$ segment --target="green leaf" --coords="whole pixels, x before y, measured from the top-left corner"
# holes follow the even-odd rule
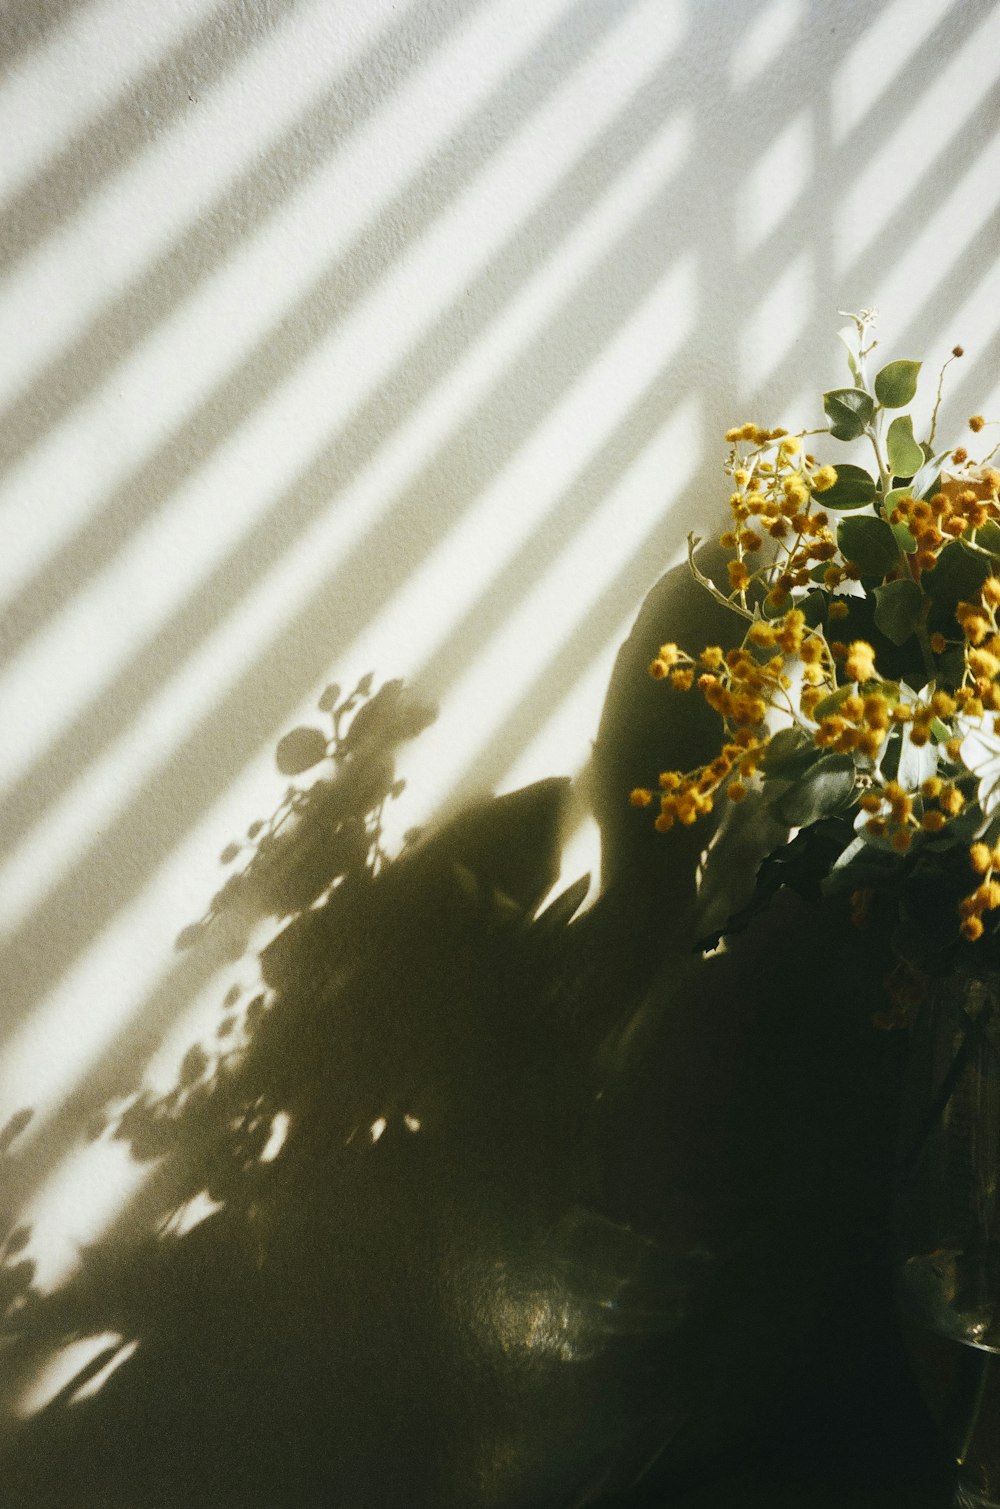
[[[824,492],[813,494],[820,502],[822,508],[837,511],[847,511],[867,506],[874,500],[876,493],[876,483],[869,473],[861,467],[848,463],[837,465],[837,480],[833,487]]]
[[[896,487],[886,493],[883,502],[883,511],[887,517],[904,499],[912,500],[914,496],[912,483],[907,483]]]
[[[815,708],[812,715],[814,720],[818,722],[824,718],[833,715],[837,710],[842,702],[854,694],[855,690],[853,684],[848,684],[838,688],[820,701]]]
[[[972,600],[981,587],[990,569],[989,557],[975,551],[959,540],[947,544],[939,554],[935,568],[924,575],[925,588],[928,594],[937,603],[956,605],[961,601]]]
[[[890,363],[879,371],[874,380],[875,395],[885,408],[900,408],[910,403],[916,393],[917,383],[921,363],[903,360]]]
[[[938,489],[941,467],[951,454],[950,449],[928,457],[910,483],[910,488],[913,498],[922,499],[928,497]]]
[[[813,741],[798,728],[787,728],[778,731],[768,742],[762,758],[762,767],[765,778],[791,779],[801,774],[807,766],[815,761],[817,751]]]
[[[875,589],[876,606],[874,616],[876,626],[896,645],[902,645],[911,637],[920,622],[924,600],[920,587],[911,579],[903,578]]]
[[[817,627],[825,620],[827,609],[827,593],[817,590],[812,590],[803,598],[799,601],[798,606],[805,616],[805,622],[810,627]]]
[[[978,545],[996,555],[1000,555],[1000,526],[993,520],[987,520],[985,524],[977,529],[975,538]]]
[[[887,434],[887,449],[889,464],[895,476],[912,477],[920,470],[924,460],[923,454],[913,435],[912,418],[908,415],[900,415],[892,421]]]
[[[848,756],[834,754],[823,757],[808,769],[805,773],[783,796],[775,809],[781,819],[791,827],[803,827],[835,814],[849,803],[855,784],[855,769],[853,760]]]
[[[843,557],[857,565],[862,575],[882,577],[899,564],[899,548],[892,528],[882,519],[865,515],[846,518],[839,523],[837,530],[837,543]]]
[[[870,395],[861,388],[831,390],[823,395],[824,411],[830,421],[829,431],[833,437],[845,441],[856,439],[863,434],[874,413],[874,403]]]
[[[914,554],[917,549],[917,543],[908,526],[901,522],[891,526],[895,538],[899,547],[907,554]]]

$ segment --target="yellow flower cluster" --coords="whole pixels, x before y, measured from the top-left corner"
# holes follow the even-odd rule
[[[765,447],[770,443],[788,436],[788,431],[782,428],[769,429],[763,428],[751,422],[747,422],[739,426],[726,430],[725,439],[731,443],[737,443],[743,441],[749,442],[759,447]]]
[[[738,552],[728,567],[731,592],[744,594],[756,578],[768,588],[771,607],[779,610],[789,599],[793,589],[809,584],[811,571],[819,564],[833,561],[838,549],[826,513],[812,511],[812,494],[827,491],[836,484],[837,474],[832,465],[819,466],[812,455],[802,455],[801,438],[779,429],[769,430],[749,423],[726,432],[730,443],[749,442],[754,449],[734,459],[731,468],[736,488],[729,500],[734,525],[720,536],[723,547]],[[744,558],[759,553],[768,537],[779,545],[779,558],[751,571]]]
[[[911,497],[900,498],[890,516],[890,522],[907,526],[916,543],[915,564],[918,573],[933,569],[941,550],[947,543],[983,526],[989,519],[999,519],[998,494],[1000,490],[1000,471],[987,467],[980,476],[946,481],[929,500],[915,500]],[[964,462],[967,454],[962,450],[954,452],[953,461]]]
[[[744,645],[725,654],[720,646],[709,646],[699,655],[697,685],[707,703],[721,716],[732,735],[714,760],[688,774],[670,770],[660,774],[660,811],[655,826],[663,832],[677,823],[690,824],[713,810],[715,796],[725,784],[728,797],[736,803],[748,794],[744,779],[754,774],[767,741],[763,728],[768,709],[792,686],[784,657],[801,652],[806,631],[804,615],[795,609],[773,623],[754,622]],[[690,690],[695,683],[696,663],[672,642],[662,646],[648,669],[655,680],[669,678],[677,690]],[[653,792],[641,787],[630,793],[633,806],[646,807],[653,802]],[[757,658],[749,646],[775,648],[778,652],[765,662]]]
[[[1000,908],[1000,881],[995,877],[1000,870],[1000,845],[990,846],[982,841],[971,845],[970,858],[973,870],[981,877],[980,885],[960,903],[961,931],[964,937],[970,941],[975,941],[982,936],[984,929],[982,918],[985,912]]]
[[[893,720],[893,709],[886,697],[878,693],[862,696],[856,692],[838,702],[836,712],[820,717],[814,737],[817,746],[838,753],[852,753],[857,751],[875,760]]]
[[[878,790],[867,791],[859,800],[861,811],[871,814],[865,826],[871,837],[887,839],[898,852],[905,852],[910,848],[915,832],[939,833],[950,819],[957,817],[965,805],[965,797],[956,784],[936,776],[923,781],[918,793],[908,793],[897,781],[891,780]]]
[[[721,794],[742,802],[759,770],[769,776],[770,714],[797,729],[799,737],[774,755],[774,773],[781,777],[789,750],[806,749],[853,758],[854,800],[864,834],[904,855],[916,841],[941,833],[972,802],[975,772],[962,761],[963,736],[956,717],[995,713],[994,734],[1000,735],[1000,576],[989,577],[973,601],[958,603],[953,631],[928,630],[928,609],[948,601],[947,591],[930,599],[920,582],[950,542],[965,539],[985,556],[994,540],[974,533],[1000,517],[1000,472],[985,461],[972,463],[964,446],[950,453],[957,475],[946,474],[930,499],[895,493],[887,515],[880,496],[888,487],[885,457],[879,452],[880,484],[874,484],[874,515],[909,531],[896,530],[901,552],[885,573],[886,585],[912,578],[923,594],[910,630],[929,686],[921,697],[879,673],[873,644],[862,638],[835,640],[833,624],[854,616],[851,605],[861,589],[836,590],[861,580],[861,567],[845,557],[822,501],[838,484],[838,471],[803,450],[804,436],[747,422],[728,430],[731,522],[720,538],[728,551],[728,596],[691,565],[702,585],[749,621],[741,646],[728,652],[713,644],[694,657],[672,642],[660,646],[648,671],[681,693],[697,689],[723,722],[723,744],[715,758],[691,771],[664,770],[655,791],[639,786],[630,797],[636,807],[659,806],[654,826],[662,832],[710,813]],[[986,913],[1000,909],[1000,845],[974,844],[970,853],[979,884],[961,903],[959,923],[965,939],[981,937]],[[899,741],[928,750],[925,769],[938,770],[915,788],[895,762]],[[947,691],[936,689],[944,667],[933,659],[961,646],[962,684],[954,686],[954,656],[948,658]],[[795,601],[820,588],[819,624],[811,626]],[[857,893],[857,919],[870,910],[870,893]],[[831,513],[852,505],[839,493],[828,501]],[[987,422],[975,414],[968,426],[977,435]],[[904,593],[887,601],[909,603]],[[891,758],[882,761],[890,737]]]
[[[997,679],[1000,674],[1000,631],[997,620],[997,610],[1000,606],[1000,578],[991,575],[984,582],[976,602],[959,602],[955,615],[967,642],[965,655],[968,675],[967,683],[956,694],[958,708],[969,716],[980,715],[985,711],[1000,712],[1000,686]]]

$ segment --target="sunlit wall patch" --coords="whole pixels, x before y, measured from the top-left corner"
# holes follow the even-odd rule
[[[75,1379],[80,1378],[80,1385],[67,1395],[68,1402],[76,1403],[98,1392],[114,1370],[134,1354],[139,1344],[134,1340],[127,1342],[120,1334],[108,1332],[80,1338],[59,1348],[42,1366],[16,1399],[12,1412],[20,1419],[27,1419],[39,1412],[70,1387]]]

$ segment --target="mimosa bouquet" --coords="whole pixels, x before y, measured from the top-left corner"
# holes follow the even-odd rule
[[[881,921],[900,957],[933,972],[974,944],[978,960],[1000,957],[1000,470],[990,465],[1000,445],[971,454],[965,443],[942,448],[935,438],[946,368],[963,353],[957,346],[942,366],[927,435],[918,440],[909,408],[915,397],[922,363],[895,359],[873,371],[872,311],[853,316],[843,331],[852,384],[823,394],[823,429],[789,432],[748,423],[729,430],[730,524],[720,538],[729,556],[724,587],[713,582],[695,562],[699,539],[689,537],[690,569],[709,594],[724,603],[744,624],[742,639],[734,648],[711,645],[692,655],[675,642],[661,645],[648,668],[673,694],[699,693],[722,720],[720,749],[707,763],[689,771],[663,770],[656,789],[640,786],[631,793],[635,806],[656,806],[655,828],[693,824],[720,803],[763,802],[777,821],[798,832],[790,844],[768,856],[758,875],[760,896],[787,882],[847,896],[858,924]],[[813,436],[864,443],[866,465],[813,455]],[[968,447],[989,427],[981,414],[970,418]]]

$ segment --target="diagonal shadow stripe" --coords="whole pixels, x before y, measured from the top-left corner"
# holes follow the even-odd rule
[[[838,145],[831,145],[829,92],[816,90],[814,79],[807,70],[795,71],[793,64],[801,45],[795,36],[774,64],[788,80],[785,88],[762,95],[753,91],[755,121],[754,148],[760,150],[777,137],[799,109],[809,110],[814,121],[811,148],[815,165],[808,182],[758,246],[740,262],[738,274],[745,286],[761,287],[773,273],[778,245],[793,238],[814,252],[815,309],[832,308],[850,294],[834,298],[833,219],[836,214],[836,184],[852,174],[857,164],[878,153],[887,133],[920,108],[923,52],[912,58],[871,103],[865,114]],[[960,163],[977,155],[984,145],[982,134],[996,119],[1000,84],[958,132],[944,137],[940,151],[922,164],[905,207],[890,225],[897,238],[918,227],[931,202],[936,204],[957,173]],[[942,70],[983,19],[979,8],[972,6],[948,10],[925,42]],[[887,226],[877,241],[843,277],[862,287],[876,283],[885,267],[892,233]],[[838,58],[830,55],[831,73]],[[824,342],[826,329],[819,327]]]
[[[61,747],[65,751],[70,750],[74,753],[70,757],[78,756],[84,760],[94,749],[85,718],[83,726],[78,725],[73,731],[73,737],[64,741]],[[28,786],[37,791],[44,788],[46,782],[53,783],[57,786],[64,783],[61,779],[61,772],[52,769],[47,763],[43,769],[38,769],[28,780]],[[384,433],[386,415],[371,415],[371,428],[373,432]],[[135,685],[120,688],[130,707],[135,707],[137,691]],[[163,678],[163,665],[158,665],[155,677],[157,681]],[[33,805],[31,791],[23,791],[18,795],[26,795],[29,806]],[[245,560],[241,570],[245,580],[247,563]],[[650,88],[658,87],[656,81],[643,92],[648,93]],[[217,578],[213,584],[213,595],[218,584]],[[464,311],[466,323],[468,316],[467,307]],[[14,831],[8,823],[8,831]],[[218,596],[213,598],[218,605]],[[641,95],[638,103],[642,104]],[[179,451],[185,447],[177,447]],[[607,144],[602,142],[602,148]]]
[[[108,503],[63,544],[14,596],[5,610],[2,639],[6,655],[14,654],[61,603],[67,580],[77,589],[137,532],[182,482],[194,473],[337,325],[357,302],[384,277],[408,244],[417,240],[491,158],[496,148],[511,137],[546,99],[556,81],[556,64],[572,68],[637,1],[613,9],[602,0],[588,0],[584,15],[570,28],[564,16],[551,28],[520,67],[517,77],[500,84],[466,120],[454,139],[355,235],[345,251],[284,316],[265,331],[249,353],[202,402],[192,417],[164,441],[138,471],[117,486]],[[198,281],[196,267],[186,268],[183,244],[171,255],[179,261],[166,287],[171,299],[189,291]],[[60,363],[82,393],[101,372],[70,352]],[[209,233],[200,228],[194,236],[199,242]],[[138,317],[145,322],[145,304]]]
[[[491,580],[488,588],[451,628],[448,635],[410,679],[436,698],[468,671],[492,636],[501,630],[519,596],[526,596],[557,556],[572,528],[578,529],[597,513],[606,497],[652,441],[689,390],[685,375],[697,357],[696,343],[691,337],[655,372],[620,419],[604,437],[597,452],[561,494],[542,521]],[[663,537],[669,539],[665,555],[674,555],[695,523],[685,510],[667,509],[664,514]],[[706,464],[689,488],[699,495],[715,481],[716,468]],[[652,562],[646,562],[647,578]]]
[[[677,521],[667,516],[658,521],[604,586],[599,595],[588,603],[558,651],[543,663],[507,715],[485,749],[479,749],[453,782],[447,804],[458,804],[500,784],[518,754],[586,674],[594,658],[605,653],[630,610],[649,588],[651,563],[671,558],[678,545]]]
[[[415,5],[389,39],[384,38],[342,76],[321,102],[285,131],[163,254],[146,267],[0,415],[0,456],[4,470],[17,463],[55,423],[80,402],[230,255],[281,210],[334,152],[346,142],[415,68],[424,63],[459,19],[483,6],[487,0],[466,0],[463,7],[437,0],[434,7]],[[564,11],[494,100],[495,123],[486,108],[476,108],[467,119],[460,142],[443,146],[441,170],[447,175],[455,154],[464,149],[470,160],[486,161],[499,124],[512,119],[530,96],[543,99],[563,67],[583,55],[637,0],[613,7],[604,0],[582,0],[574,10]],[[391,246],[405,246],[434,215],[434,163],[428,163],[408,192],[397,194],[379,219]],[[417,188],[422,188],[429,203],[422,203]],[[434,28],[435,11],[443,12]]]
[[[4,0],[0,20],[0,79],[12,70],[23,55],[35,49],[73,13],[84,8],[88,0]]]
[[[897,341],[898,347],[925,345],[935,337],[946,337],[949,346],[956,341],[968,345],[973,364],[962,364],[959,384],[945,389],[948,408],[955,406],[960,396],[967,393],[971,403],[982,404],[984,389],[987,393],[997,383],[997,371],[984,371],[979,352],[977,332],[952,333],[951,327],[962,305],[987,278],[996,275],[995,261],[991,266],[1000,238],[1000,196],[998,202],[972,239],[963,245],[962,255],[949,267],[943,268],[899,334]],[[974,384],[979,380],[978,394]],[[952,367],[951,376],[957,377]]]
[[[132,81],[121,98],[95,118],[19,190],[0,206],[0,277],[4,277],[96,193],[108,178],[118,173],[180,115],[191,109],[190,92],[206,90],[232,69],[242,53],[251,51],[292,16],[303,0],[256,0],[253,27],[247,26],[229,0],[224,0],[192,34]]]
[[[81,738],[75,738],[64,743],[62,748],[82,748],[87,747],[86,729],[74,729],[75,735],[81,735]],[[134,709],[134,688],[122,688],[122,691],[127,691],[127,705]],[[45,772],[45,779],[53,779],[55,773],[48,768]]]
[[[897,247],[907,238],[919,232],[926,220],[946,197],[964,171],[985,151],[996,134],[1000,102],[1000,81],[977,108],[961,132],[951,135],[932,158],[924,161],[905,204],[873,244],[849,265],[841,276],[855,286],[875,285],[885,274],[887,246],[894,241]],[[830,211],[824,196],[811,192],[790,205],[762,243],[743,261],[743,273],[749,282],[757,283],[770,271],[778,243],[786,242],[792,234],[803,235],[810,246],[833,245],[828,231]],[[867,123],[862,136],[872,135],[869,141],[850,140],[844,147],[828,154],[823,161],[823,174],[815,173],[810,181],[814,185],[829,176],[832,182],[847,169],[860,147],[878,149],[878,127],[874,121]],[[823,288],[823,302],[830,301],[829,283]]]
[[[983,412],[984,394],[997,394],[997,376],[1000,371],[1000,327],[980,344],[979,339],[970,350],[972,359],[967,367],[963,364],[962,382],[948,394],[949,407],[960,417],[955,427],[956,443],[966,443],[968,432],[965,427],[968,416],[975,412]],[[1000,440],[1000,431],[991,428],[983,432],[979,440],[991,437],[978,454],[990,451]],[[1000,419],[1000,410],[985,414],[988,419]],[[992,465],[998,464],[995,456]],[[1000,394],[995,401],[1000,402]]]
[[[82,399],[232,252],[259,226],[270,220],[327,158],[376,112],[387,96],[430,57],[451,32],[486,0],[413,2],[408,10],[332,83],[325,95],[279,135],[181,237],[103,308],[91,323],[0,415],[0,463],[5,471],[25,455],[49,428]]]
[[[338,458],[337,487],[347,486],[368,461],[373,433],[385,444],[453,364],[455,350],[470,345],[500,316],[536,263],[551,257],[623,168],[622,147],[640,152],[662,123],[649,117],[649,104],[665,81],[658,73],[581,158],[526,222],[514,231],[457,298],[328,442],[327,453]],[[133,722],[138,711],[269,570],[285,549],[329,508],[328,493],[314,489],[286,493],[246,534],[205,583],[158,629],[143,649],[91,705],[82,711],[37,764],[0,799],[0,855],[39,818],[54,791],[61,791]],[[255,378],[269,385],[286,364],[294,366],[305,342],[318,336],[319,310],[329,308],[326,287],[315,314],[310,304],[280,340],[272,337],[251,370],[236,373],[179,440],[173,437],[154,458],[167,475],[143,474],[122,484],[112,505],[116,516],[134,512],[134,494],[165,502],[178,480],[172,468],[192,466],[210,455],[242,412]],[[27,625],[6,615],[3,638],[13,647],[25,637]]]
[[[104,840],[91,845],[12,940],[5,959],[13,985],[7,1008],[12,1025],[37,995],[49,987],[145,881],[187,824],[203,814],[228,784],[228,771],[243,765],[275,732],[321,676],[340,645],[356,634],[374,611],[369,580],[385,531],[391,531],[395,546],[389,566],[378,572],[385,597],[398,590],[427,542],[429,519],[439,539],[450,529],[465,507],[454,495],[453,476],[460,471],[469,497],[483,489],[542,422],[543,417],[595,357],[636,302],[651,291],[682,238],[674,207],[675,191],[659,191],[520,356],[397,499],[390,513],[286,623],[251,670],[243,674],[173,756],[127,805],[117,822],[117,842],[124,859],[111,858]],[[301,495],[328,499],[342,485],[336,474],[344,459],[340,444],[322,456],[289,490],[276,519]],[[65,922],[55,934],[51,914]]]
[[[919,233],[927,219],[947,198],[959,179],[1000,136],[998,109],[1000,105],[1000,82],[975,113],[974,122],[982,128],[982,134],[976,135],[974,129],[956,134],[919,175],[914,186],[914,195],[901,210],[891,229],[893,239],[905,241]],[[848,268],[845,274],[855,286],[875,285],[885,277],[886,266],[885,253],[888,232]]]
[[[453,630],[448,639],[411,680],[433,690],[455,680],[466,669],[483,642],[507,617],[506,590],[535,580],[550,563],[569,524],[583,524],[655,436],[687,391],[684,375],[695,353],[690,342],[656,373],[604,441],[594,459],[484,595]],[[60,1160],[79,1133],[79,1127],[94,1107],[132,1089],[138,1064],[145,1062],[180,1015],[226,957],[224,947],[218,957],[198,952],[181,958],[138,1006],[109,1049],[83,1077],[12,1171],[15,1187],[14,1204],[26,1197]],[[651,547],[673,554],[691,521],[668,512]],[[617,602],[617,622],[627,613],[630,598]],[[648,579],[651,558],[645,558],[643,589]],[[695,481],[691,489],[700,495],[702,488]],[[706,468],[714,482],[716,468]]]

